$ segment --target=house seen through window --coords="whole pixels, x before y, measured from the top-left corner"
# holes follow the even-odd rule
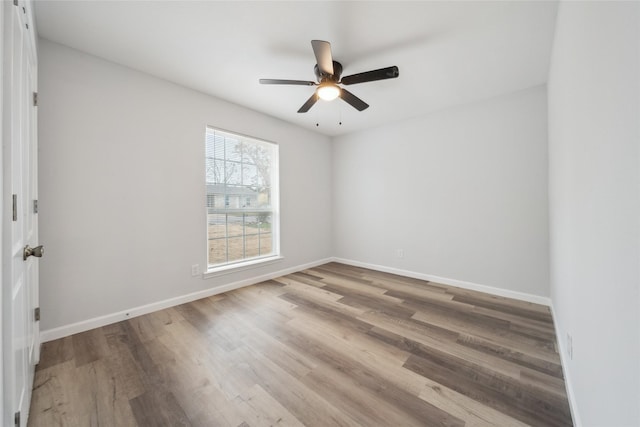
[[[208,266],[213,269],[217,267],[278,256],[278,170],[278,148],[276,144],[207,127],[206,134],[206,181],[208,256]]]

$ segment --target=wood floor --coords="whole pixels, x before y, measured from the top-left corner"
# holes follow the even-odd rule
[[[44,344],[36,374],[29,426],[303,426],[572,426],[551,316],[547,307],[334,263],[331,263],[246,288],[189,303]]]

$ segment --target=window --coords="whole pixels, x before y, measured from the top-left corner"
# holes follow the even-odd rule
[[[276,144],[207,127],[206,136],[206,169],[208,260],[209,269],[232,265],[240,265],[244,262],[279,257],[278,214],[278,148]]]

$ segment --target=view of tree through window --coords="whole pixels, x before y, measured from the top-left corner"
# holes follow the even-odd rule
[[[247,260],[277,255],[277,178],[277,166],[278,146],[275,144],[218,130],[207,128],[206,137],[206,171],[208,246],[208,264],[212,267],[220,266]]]

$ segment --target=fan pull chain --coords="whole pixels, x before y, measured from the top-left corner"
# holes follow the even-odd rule
[[[342,126],[342,106],[339,106],[338,115],[338,125],[341,126]],[[319,127],[319,116],[317,110],[315,113],[316,117],[315,118],[316,124],[315,122],[316,127]]]

